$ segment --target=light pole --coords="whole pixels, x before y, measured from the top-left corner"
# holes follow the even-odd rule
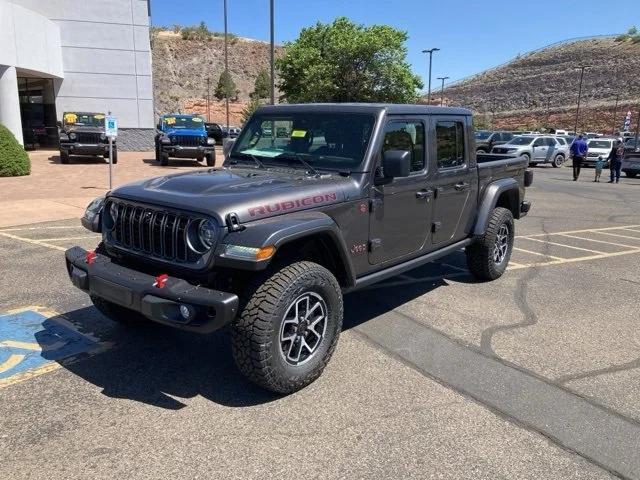
[[[580,77],[578,97],[577,104],[576,114],[574,126],[574,132],[577,137],[578,134],[578,123],[580,104],[581,95],[583,79],[585,69],[591,67],[587,65],[585,65],[578,67],[581,69],[581,73]]]
[[[445,80],[451,78],[447,76],[444,77],[437,77],[438,80],[441,80],[441,95],[440,106],[443,106],[443,98],[444,84]]]
[[[228,66],[228,33],[227,10],[227,0],[224,0],[224,55],[225,71],[227,76],[229,75]],[[229,131],[229,93],[227,90],[227,85],[224,86],[225,94],[226,118],[226,122],[227,134]]]
[[[271,86],[270,84],[271,92],[271,104],[274,105],[275,103],[275,64],[274,66],[275,58],[275,51],[274,28],[274,0],[270,0],[270,64]]]
[[[430,49],[426,49],[421,52],[424,53],[429,53],[429,60],[428,81],[428,95],[427,102],[430,106],[431,100],[431,81],[432,61],[432,57],[433,53],[440,50],[439,48],[432,48]]]

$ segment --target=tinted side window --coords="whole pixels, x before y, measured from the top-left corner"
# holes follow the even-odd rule
[[[503,134],[503,140],[507,141],[511,140],[514,136],[513,134],[506,132],[504,133]]]
[[[540,138],[539,138],[534,141],[533,146],[536,147],[543,146],[544,144],[544,139]]]
[[[424,169],[425,162],[424,155],[425,133],[424,125],[420,122],[414,121],[403,121],[401,122],[390,122],[386,127],[385,136],[383,146],[383,152],[390,150],[398,150],[409,151],[411,154],[411,171],[419,171]]]
[[[551,147],[555,147],[556,146],[556,142],[555,139],[551,138],[546,138],[546,144]]]
[[[462,122],[452,121],[442,121],[436,123],[436,153],[438,168],[447,168],[463,166],[465,163],[465,148],[464,127]]]

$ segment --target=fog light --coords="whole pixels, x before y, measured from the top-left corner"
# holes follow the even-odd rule
[[[192,315],[192,311],[190,307],[186,305],[182,304],[179,308],[181,316],[186,320],[187,320],[191,319]]]

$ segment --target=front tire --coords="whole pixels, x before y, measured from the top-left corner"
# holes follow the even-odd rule
[[[537,164],[533,163],[531,163],[531,156],[527,153],[523,153],[521,156],[525,158],[529,164],[529,165],[533,166]]]
[[[301,389],[310,384],[320,376],[335,349],[342,328],[343,304],[340,286],[332,273],[320,265],[306,261],[300,261],[268,272],[256,279],[247,289],[240,313],[232,325],[232,343],[234,358],[239,369],[248,379],[266,389],[277,393],[288,394]]]
[[[494,280],[500,277],[506,269],[512,252],[514,240],[514,222],[512,212],[506,208],[498,207],[493,210],[486,230],[483,236],[465,249],[468,267],[473,276],[481,280]]]
[[[563,165],[565,158],[564,160],[564,156],[559,154],[560,155],[556,155],[553,162],[552,161],[552,166],[555,168],[561,167]]]
[[[160,148],[159,150],[160,156],[159,160],[160,166],[167,166],[169,162],[169,155]]]
[[[215,153],[213,152],[205,155],[207,167],[208,166],[212,167],[215,166]]]
[[[635,178],[637,174],[638,173],[633,172],[625,172],[625,175],[630,178]]]
[[[60,160],[61,164],[69,164],[70,159],[68,151],[62,150],[60,152]]]

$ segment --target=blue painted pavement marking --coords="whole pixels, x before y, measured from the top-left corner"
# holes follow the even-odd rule
[[[87,352],[99,345],[97,341],[76,331],[70,323],[54,314],[48,316],[34,310],[26,310],[18,312],[0,315],[0,385],[5,382],[10,381],[12,377],[19,376],[49,366],[55,362]]]

